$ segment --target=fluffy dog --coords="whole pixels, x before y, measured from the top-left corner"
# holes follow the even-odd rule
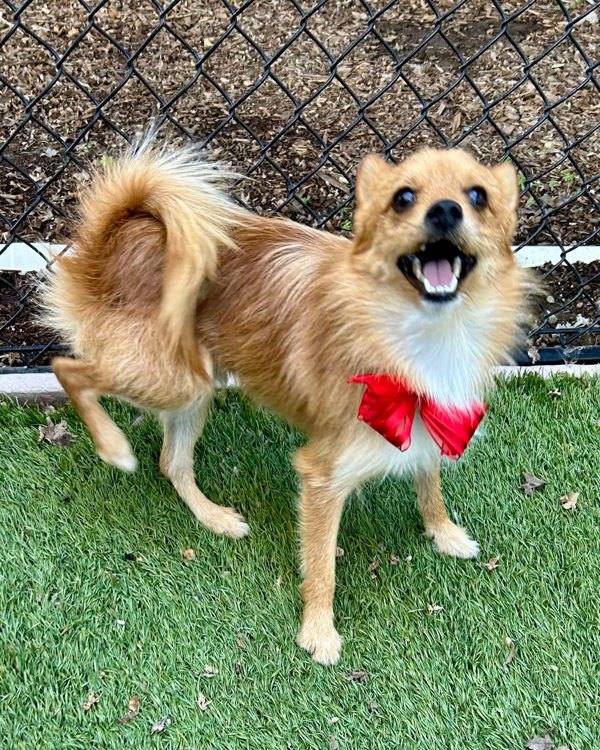
[[[98,403],[99,395],[111,394],[157,412],[165,429],[160,468],[201,523],[213,532],[240,539],[249,531],[244,519],[232,509],[213,504],[196,486],[192,452],[207,414],[218,374],[233,373],[247,393],[305,431],[310,439],[294,459],[301,479],[300,515],[304,610],[298,643],[323,665],[337,662],[342,644],[333,622],[336,538],[345,498],[372,476],[413,474],[425,531],[440,552],[462,558],[475,557],[479,545],[448,518],[440,486],[440,455],[459,456],[483,414],[482,399],[495,363],[510,353],[526,308],[527,273],[518,266],[509,246],[515,229],[518,192],[515,171],[508,163],[488,169],[462,150],[423,150],[394,166],[371,154],[359,166],[356,185],[355,235],[353,241],[278,218],[263,218],[242,209],[227,197],[224,186],[230,176],[221,167],[204,163],[193,149],[160,152],[148,142],[96,176],[84,199],[71,253],[59,260],[45,292],[50,321],[70,345],[76,358],[55,358],[53,369],[90,431],[100,457],[118,468],[132,472],[137,464],[127,439]]]

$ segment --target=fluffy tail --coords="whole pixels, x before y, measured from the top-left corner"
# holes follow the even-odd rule
[[[119,160],[109,164],[102,174],[97,175],[81,202],[80,213],[81,218],[74,240],[72,253],[60,259],[46,296],[53,310],[49,316],[54,320],[72,320],[79,314],[74,308],[68,290],[77,287],[77,299],[96,297],[95,303],[112,296],[106,291],[115,258],[132,241],[124,232],[130,220],[147,221],[158,227],[162,238],[159,244],[164,256],[158,323],[171,350],[180,352],[194,369],[205,375],[195,334],[195,316],[197,303],[203,283],[216,275],[219,249],[235,246],[230,232],[243,216],[243,210],[235,205],[221,187],[236,176],[222,167],[203,161],[195,147],[171,151],[157,150],[149,136],[141,145]]]

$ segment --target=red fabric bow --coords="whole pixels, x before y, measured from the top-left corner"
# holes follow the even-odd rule
[[[348,382],[365,384],[366,388],[363,395],[358,414],[358,418],[368,424],[387,440],[402,451],[408,450],[411,443],[411,433],[417,407],[419,408],[421,419],[429,434],[439,447],[441,454],[455,460],[462,455],[486,412],[485,404],[477,402],[465,408],[443,407],[425,396],[419,395],[409,387],[403,381],[384,374],[374,375],[363,374],[350,377]]]

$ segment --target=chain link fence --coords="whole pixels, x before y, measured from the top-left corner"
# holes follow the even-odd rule
[[[600,361],[600,246],[599,178],[600,174],[599,4],[584,0],[461,0],[457,2],[358,0],[244,0],[103,1],[9,0],[0,15],[0,368],[40,368],[60,348],[54,338],[36,326],[33,299],[48,249],[68,241],[68,218],[91,168],[102,166],[154,119],[161,123],[160,136],[176,142],[193,139],[252,178],[239,185],[236,197],[259,212],[278,213],[334,231],[351,232],[354,174],[361,157],[374,150],[396,161],[419,146],[465,146],[490,163],[509,158],[518,169],[522,196],[517,251],[540,260],[546,289],[521,362]]]

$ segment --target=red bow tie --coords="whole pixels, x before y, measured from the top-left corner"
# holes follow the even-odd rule
[[[455,460],[462,455],[487,410],[485,404],[477,402],[465,408],[443,407],[427,397],[419,395],[400,380],[387,375],[378,375],[357,375],[349,378],[349,382],[366,384],[366,388],[363,395],[358,414],[358,418],[368,424],[387,440],[402,451],[408,450],[411,443],[411,432],[417,407],[419,408],[421,419],[427,431],[439,447],[441,454]]]

